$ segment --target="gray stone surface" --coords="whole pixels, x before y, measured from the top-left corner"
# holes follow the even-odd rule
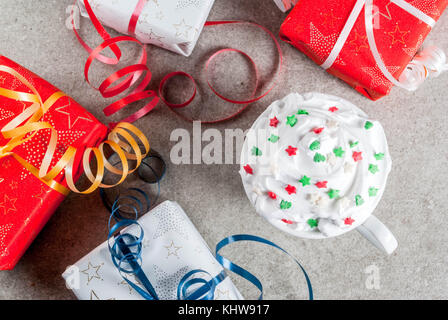
[[[216,128],[222,132],[227,128],[247,129],[267,105],[293,91],[301,92],[318,91],[341,96],[357,104],[373,118],[381,121],[386,131],[394,163],[386,192],[375,214],[387,224],[399,241],[399,248],[390,257],[381,253],[355,232],[327,240],[302,240],[280,232],[256,215],[244,193],[236,165],[175,165],[169,162],[169,152],[174,143],[169,141],[170,133],[176,128],[185,128],[191,132],[192,125],[178,118],[162,105],[136,124],[149,136],[153,147],[168,160],[168,174],[162,185],[162,199],[178,200],[211,247],[228,234],[250,233],[266,237],[279,244],[301,260],[309,272],[317,299],[448,299],[448,235],[446,231],[447,215],[448,140],[446,135],[448,75],[429,81],[413,94],[396,88],[388,97],[376,102],[367,100],[339,80],[327,74],[294,48],[282,42],[285,58],[281,82],[266,98],[250,106],[242,115],[231,121],[203,128]],[[0,52],[32,70],[68,93],[102,121],[111,121],[102,115],[102,109],[109,103],[85,83],[82,72],[86,54],[78,44],[72,32],[65,27],[66,9],[73,1],[49,0],[40,1],[22,0],[0,0]],[[107,211],[101,206],[99,194],[86,196],[70,194],[13,271],[0,271],[0,299],[74,299],[59,275],[69,266],[106,239]],[[154,75],[151,87],[156,88],[161,78],[169,71],[182,70],[190,72],[202,82],[200,95],[192,109],[197,114],[201,109],[226,110],[233,108],[210,96],[203,82],[203,59],[213,50],[229,45],[247,50],[261,67],[262,74],[267,75],[275,66],[275,52],[269,39],[257,29],[243,26],[212,27],[204,31],[192,56],[188,59],[152,46],[149,51],[150,65]],[[263,280],[267,299],[305,299],[304,279],[293,264],[281,255],[255,245],[241,244],[226,250],[226,255],[245,266]],[[239,19],[259,22],[277,33],[284,16],[270,0],[217,0],[210,19]],[[215,69],[216,79],[224,92],[244,92],[245,83],[250,83],[249,67],[233,54],[218,61]],[[445,13],[428,39],[448,50],[448,17]],[[365,269],[372,264],[379,268],[381,285],[379,290],[367,289]],[[96,63],[92,73],[93,82],[98,83],[111,69]],[[236,283],[246,297],[255,297],[255,290],[237,278]],[[83,32],[90,43],[98,41],[85,19]],[[112,119],[117,120],[130,112],[126,110]],[[135,50],[131,45],[128,52],[133,59]],[[213,111],[203,111],[205,117]]]

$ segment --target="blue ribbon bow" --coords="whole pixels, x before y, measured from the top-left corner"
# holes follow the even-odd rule
[[[109,229],[108,240],[108,245],[112,260],[114,264],[122,276],[124,280],[146,300],[160,300],[153,286],[141,267],[142,261],[142,246],[144,235],[143,229],[137,221],[139,210],[143,209],[142,203],[136,196],[130,195],[119,197],[111,207],[111,214],[108,224]],[[233,243],[243,241],[251,241],[267,245],[275,248],[283,252],[293,259],[305,276],[310,300],[313,300],[313,292],[311,282],[308,275],[302,265],[286,251],[274,243],[268,240],[257,236],[243,234],[230,236],[220,241],[216,247],[216,259],[223,267],[237,274],[252,283],[260,292],[258,299],[262,301],[263,295],[263,287],[261,281],[253,274],[219,254],[224,247]],[[190,271],[183,276],[179,283],[177,290],[177,296],[178,300],[213,300],[216,286],[224,280],[227,276],[224,270],[213,278],[207,271],[200,269],[196,269]],[[118,233],[120,229],[134,226],[138,228],[138,235],[127,232]],[[125,218],[122,208],[126,208],[131,209],[136,218],[133,219]],[[148,195],[140,189],[133,188],[128,190],[130,190],[138,193],[144,197],[146,201],[150,201]],[[129,279],[129,275],[134,275],[141,285],[141,287]],[[124,201],[130,202],[134,204],[119,204]],[[111,227],[112,220],[117,222]],[[125,213],[129,216],[129,211]]]
[[[100,188],[100,195],[105,206],[111,213],[108,223],[108,245],[112,260],[114,264],[125,281],[146,300],[160,300],[155,289],[141,267],[144,230],[137,221],[139,214],[148,212],[151,207],[151,202],[147,192],[137,188],[130,188],[131,195],[122,196],[118,195],[113,203],[109,199],[104,190]],[[180,281],[177,288],[177,300],[213,300],[216,286],[226,279],[227,275],[224,269],[230,270],[252,283],[260,291],[259,300],[263,299],[263,286],[259,279],[248,271],[220,255],[220,250],[226,246],[236,242],[249,241],[260,243],[273,247],[283,252],[293,259],[305,276],[310,300],[313,300],[313,292],[311,283],[307,273],[300,263],[286,251],[271,241],[257,236],[241,234],[228,237],[220,241],[216,247],[216,260],[225,268],[213,278],[207,271],[200,269],[192,270],[185,274]],[[151,171],[152,177],[146,174],[139,167],[138,174],[140,179],[150,184],[157,184],[157,193],[153,202],[156,202],[160,194],[160,183],[166,172],[166,165],[162,157],[154,151],[141,162]],[[118,232],[127,227],[135,227],[139,230],[138,235],[127,232]],[[159,170],[155,170],[148,161],[152,160],[159,163]],[[130,274],[134,276],[142,286],[140,286],[129,279]],[[145,207],[139,197],[144,199]],[[133,214],[132,218],[125,217]],[[131,211],[122,211],[126,208]],[[115,224],[111,226],[114,219]]]

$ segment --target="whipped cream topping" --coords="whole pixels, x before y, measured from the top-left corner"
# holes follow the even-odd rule
[[[342,234],[360,225],[371,215],[382,196],[391,167],[391,160],[384,130],[378,121],[369,120],[364,112],[346,100],[333,96],[315,93],[309,93],[304,95],[291,94],[281,100],[275,102],[257,119],[248,133],[242,151],[240,172],[245,190],[256,211],[278,228],[295,235],[307,238],[323,238]]]

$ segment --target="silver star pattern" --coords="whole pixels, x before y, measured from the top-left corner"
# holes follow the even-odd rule
[[[156,290],[158,297],[162,300],[177,300],[177,288],[180,281],[185,274],[191,270],[187,267],[184,267],[172,274],[169,274],[156,265],[152,265],[152,273],[156,279],[152,282],[155,290]]]
[[[91,280],[96,279],[103,280],[100,274],[99,275],[100,268],[105,264],[103,263],[95,266],[89,261],[86,269],[85,270],[81,270],[81,273],[85,274],[87,277],[87,285],[89,284]]]
[[[178,258],[179,260],[178,251],[183,247],[175,246],[174,241],[171,241],[170,245],[166,246],[164,246],[167,250],[167,257],[165,258],[169,258],[170,256],[174,256]]]
[[[154,234],[153,239],[156,239],[164,235],[168,232],[172,231],[179,235],[181,235],[184,239],[188,239],[188,235],[187,230],[185,227],[186,222],[183,216],[178,213],[175,208],[164,208],[163,210],[157,211],[154,213],[153,217],[157,219],[157,226],[156,231]]]
[[[187,38],[189,37],[189,33],[192,29],[192,26],[186,24],[185,19],[181,19],[183,20],[181,22],[177,24],[173,24],[176,30],[176,32],[175,36],[178,37],[182,37]]]
[[[177,9],[183,9],[188,8],[192,6],[199,8],[203,5],[203,0],[178,0],[176,6]]]

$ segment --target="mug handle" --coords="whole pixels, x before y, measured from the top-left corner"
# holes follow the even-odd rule
[[[397,240],[391,232],[379,219],[372,215],[361,225],[356,228],[359,233],[360,233],[376,247],[381,250],[389,254],[390,254],[397,248],[398,244]]]

